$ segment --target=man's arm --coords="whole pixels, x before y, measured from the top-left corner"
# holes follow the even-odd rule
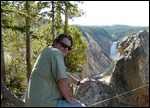
[[[69,84],[73,84],[77,85],[79,81],[80,80],[78,80],[72,76],[72,75],[68,73],[68,78]]]
[[[58,86],[62,94],[68,103],[72,104],[75,103],[79,103],[79,101],[71,98],[70,96],[68,83],[68,79],[66,78],[61,78],[63,79],[59,79],[58,82]]]
[[[89,85],[92,81],[92,79],[90,78],[85,78],[82,80],[81,81],[76,79],[77,78],[75,78],[70,74],[68,72],[68,81],[71,85],[72,84],[78,85],[78,82],[80,87],[81,86],[84,86]],[[80,84],[79,82],[80,81]]]

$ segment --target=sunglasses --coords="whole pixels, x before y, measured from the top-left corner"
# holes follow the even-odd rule
[[[64,43],[60,41],[58,42],[60,43],[62,47],[67,48],[68,48],[69,52],[71,49],[71,47],[70,47]]]

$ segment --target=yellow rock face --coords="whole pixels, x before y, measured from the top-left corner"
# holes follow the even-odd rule
[[[124,48],[123,47],[119,47],[118,50],[119,54],[122,55],[124,51]]]

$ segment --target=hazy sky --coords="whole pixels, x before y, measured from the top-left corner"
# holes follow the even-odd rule
[[[79,8],[86,12],[86,15],[82,16],[83,17],[74,18],[74,21],[70,20],[69,21],[69,25],[73,24],[86,25],[99,25],[97,26],[104,25],[110,25],[119,24],[135,26],[149,26],[149,1],[84,1],[84,3],[79,5]]]

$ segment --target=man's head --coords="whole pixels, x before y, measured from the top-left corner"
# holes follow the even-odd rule
[[[59,36],[55,38],[53,43],[52,46],[56,48],[60,49],[64,57],[65,56],[66,56],[69,50],[71,50],[71,48],[73,45],[73,40],[71,36],[66,34],[60,34]]]

